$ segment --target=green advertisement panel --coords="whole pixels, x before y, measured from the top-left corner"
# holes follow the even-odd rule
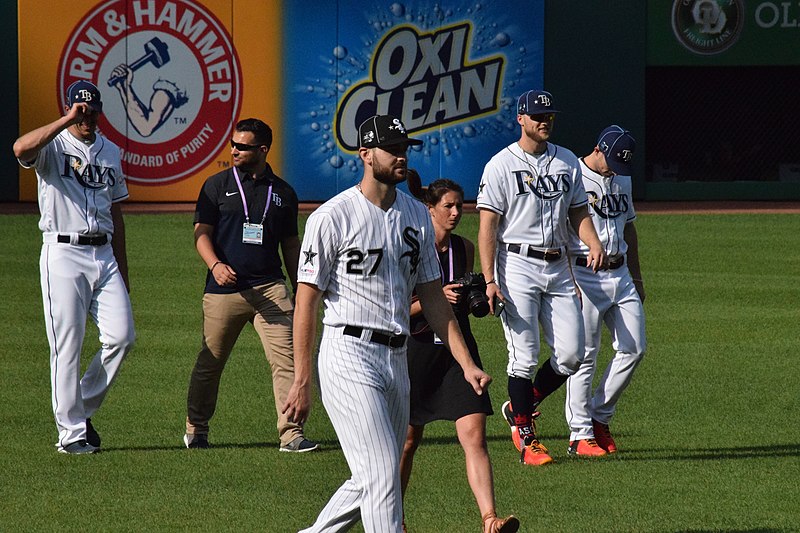
[[[771,66],[800,64],[800,55],[797,51],[800,40],[800,2],[760,0],[651,0],[647,2],[648,23],[647,61],[649,66]]]

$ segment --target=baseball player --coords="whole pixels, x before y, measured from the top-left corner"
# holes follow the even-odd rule
[[[336,492],[307,532],[346,531],[361,518],[366,533],[398,533],[402,531],[402,504],[399,461],[408,426],[410,403],[406,348],[412,292],[415,288],[429,322],[464,370],[464,377],[480,395],[492,379],[476,366],[463,339],[453,312],[443,293],[435,248],[435,234],[426,207],[395,187],[406,178],[408,145],[421,145],[421,141],[408,138],[401,120],[390,116],[372,116],[359,126],[359,155],[365,168],[362,182],[327,201],[308,218],[301,250],[294,328],[295,380],[283,411],[301,423],[307,415],[310,398],[311,354],[315,339],[318,305],[324,301],[323,331],[318,362],[322,401],[335,429],[352,475]]]
[[[638,240],[634,221],[636,217],[632,199],[630,163],[636,143],[628,131],[614,124],[602,131],[592,152],[581,159],[582,180],[589,202],[591,219],[603,245],[607,258],[603,268],[596,272],[586,267],[588,249],[573,232],[570,239],[569,252],[575,278],[582,295],[582,310],[585,333],[585,357],[578,371],[567,380],[566,418],[571,430],[569,453],[580,455],[600,455],[617,452],[617,447],[609,429],[609,423],[621,395],[628,385],[645,351],[645,324],[643,304],[645,296],[638,254]],[[616,354],[605,370],[593,395],[591,389],[596,368],[603,322],[608,326]]]
[[[586,196],[582,183],[578,159],[571,151],[549,142],[556,112],[551,93],[532,89],[518,97],[517,120],[521,128],[521,138],[496,154],[486,165],[480,183],[476,206],[480,209],[478,239],[482,270],[487,281],[487,295],[493,310],[495,297],[505,302],[505,310],[501,315],[509,357],[507,369],[510,403],[504,404],[503,411],[512,426],[512,437],[524,464],[541,465],[553,462],[547,450],[537,439],[533,420],[536,406],[565,382],[578,368],[583,356],[583,326],[580,307],[566,254],[569,224],[587,246],[587,260],[590,268],[595,271],[604,263],[604,252],[588,213]],[[540,347],[539,323],[554,355],[537,370]]]
[[[98,410],[134,341],[134,328],[128,292],[127,264],[124,225],[119,202],[129,197],[121,166],[120,149],[96,131],[98,118],[102,112],[101,94],[94,84],[81,80],[70,85],[66,91],[65,116],[20,137],[14,144],[14,154],[24,168],[35,168],[38,182],[39,226],[44,235],[40,259],[40,271],[46,329],[50,350],[52,404],[58,433],[57,450],[70,455],[99,452],[101,441],[89,418]],[[80,362],[87,313],[98,326],[101,346],[80,378]]]

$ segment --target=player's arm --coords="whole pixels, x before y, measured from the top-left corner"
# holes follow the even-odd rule
[[[317,319],[318,311],[323,292],[315,285],[303,282],[298,284],[295,299],[295,307],[293,325],[294,370],[294,379],[281,412],[287,415],[289,420],[301,424],[307,420],[311,403],[312,355],[316,340]]]
[[[643,285],[643,280],[640,265],[638,247],[638,236],[637,231],[633,222],[630,222],[625,225],[623,235],[628,247],[626,257],[627,265],[633,279],[635,287],[643,303],[645,299],[645,293]]]
[[[597,271],[603,264],[606,258],[604,249],[595,229],[586,205],[576,207],[569,208],[569,221],[578,237],[589,247],[589,252],[587,262],[592,265],[593,271]]]
[[[301,247],[301,243],[298,236],[294,235],[283,239],[280,243],[284,264],[294,294],[296,294],[298,289],[297,278],[297,274],[299,263],[299,256]]]
[[[120,203],[113,203],[111,207],[111,214],[114,231],[112,239],[112,248],[118,267],[128,291],[130,293],[130,285],[128,273],[128,267],[126,245],[125,226]]]
[[[495,270],[495,258],[497,250],[497,233],[501,215],[493,211],[485,209],[480,209],[479,216],[478,246],[480,258],[481,269],[487,283],[486,294],[488,298],[490,307],[490,313],[494,313],[494,301],[495,297],[505,302],[505,297],[502,293],[497,282]]]
[[[236,282],[236,273],[231,267],[220,260],[215,250],[213,243],[213,238],[214,226],[202,223],[196,223],[194,229],[195,245],[198,253],[205,263],[217,282],[221,286],[233,286]]]
[[[432,281],[416,285],[416,290],[423,308],[425,317],[434,331],[445,344],[461,367],[467,381],[479,396],[486,389],[491,381],[491,377],[476,365],[470,354],[450,305],[444,295],[439,278]],[[295,331],[297,331],[297,318],[295,318]]]
[[[88,109],[88,104],[83,102],[73,104],[68,113],[56,120],[23,135],[16,140],[13,146],[14,155],[18,159],[24,162],[31,162],[35,160],[40,150],[56,137],[60,132],[72,125],[79,122],[83,119],[85,113]]]

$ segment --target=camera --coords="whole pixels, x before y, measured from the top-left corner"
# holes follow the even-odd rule
[[[478,318],[486,316],[489,312],[489,302],[486,293],[486,284],[485,279],[482,273],[468,272],[462,277],[451,282],[455,284],[461,284],[461,286],[453,290],[459,294],[459,303],[466,303],[470,313]]]

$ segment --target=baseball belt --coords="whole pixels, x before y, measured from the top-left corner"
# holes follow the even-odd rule
[[[612,270],[617,269],[624,265],[625,259],[623,255],[620,255],[610,260],[601,270]],[[579,257],[575,261],[575,265],[583,267],[589,267],[586,257]]]
[[[543,260],[550,262],[558,260],[562,257],[562,249],[543,250],[539,250],[529,247],[527,249],[527,254],[522,254],[522,246],[519,244],[508,244],[506,248],[509,252]]]
[[[94,236],[86,235],[79,235],[77,240],[77,244],[80,245],[101,246],[107,244],[108,240],[108,236],[105,234],[101,235]],[[70,243],[71,239],[70,235],[59,234],[57,238],[57,242],[62,243]]]
[[[406,335],[396,335],[396,336],[376,330],[367,330],[369,333],[368,340],[372,342],[393,348],[399,348],[404,346],[406,341]],[[366,328],[348,325],[343,328],[343,334],[354,337],[360,338],[365,329]]]

